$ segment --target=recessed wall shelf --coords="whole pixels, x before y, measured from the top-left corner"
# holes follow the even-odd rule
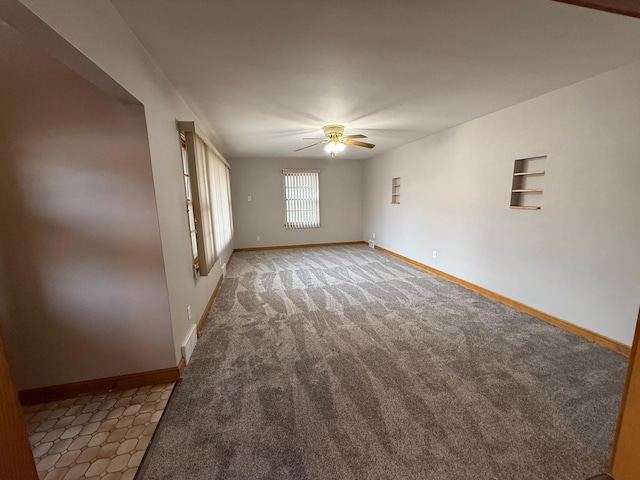
[[[543,183],[545,172],[546,155],[530,157],[515,160],[512,181],[510,208],[522,210],[541,210],[541,195],[543,192]]]
[[[394,204],[399,204],[400,202],[400,182],[401,178],[399,177],[396,177],[392,178],[392,186],[391,203]]]

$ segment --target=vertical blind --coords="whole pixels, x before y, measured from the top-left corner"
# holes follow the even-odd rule
[[[288,229],[293,229],[316,228],[320,227],[319,194],[319,171],[315,170],[283,170],[284,180],[285,208],[285,227]]]
[[[210,160],[209,164],[212,170],[211,183],[213,209],[214,237],[215,248],[219,256],[230,245],[233,234],[233,227],[230,192],[229,175],[229,170],[222,160],[215,155],[212,151],[209,151]]]

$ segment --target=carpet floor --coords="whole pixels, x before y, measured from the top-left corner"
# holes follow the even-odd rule
[[[360,245],[235,253],[184,378],[177,386],[137,477],[141,479],[280,479],[583,480],[606,471],[627,363],[626,357],[381,253]]]

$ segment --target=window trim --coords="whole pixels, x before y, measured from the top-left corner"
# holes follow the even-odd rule
[[[230,166],[193,122],[176,121],[176,129],[180,132],[181,144],[181,152],[183,156],[183,173],[185,192],[185,198],[191,191],[191,202],[187,199],[186,209],[189,216],[190,206],[193,212],[193,223],[195,230],[191,228],[192,224],[190,215],[188,221],[192,254],[193,254],[193,237],[195,233],[195,244],[197,251],[197,262],[194,254],[194,275],[196,279],[200,276],[207,276],[224,253],[233,242],[233,223],[230,186]],[[184,150],[186,153],[186,166],[189,171],[185,174]]]

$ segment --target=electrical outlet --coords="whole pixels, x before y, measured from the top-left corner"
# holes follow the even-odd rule
[[[432,256],[433,254],[433,259],[436,259],[437,257],[437,253],[434,249]]]
[[[372,238],[375,239],[376,238],[376,234],[374,233],[372,233]]]
[[[248,196],[248,202],[251,202],[252,200],[252,196]]]
[[[261,241],[261,237],[259,236],[257,236],[257,240],[258,242]]]
[[[188,304],[187,309],[188,320],[191,320],[192,316],[191,310],[191,306],[189,305]]]

